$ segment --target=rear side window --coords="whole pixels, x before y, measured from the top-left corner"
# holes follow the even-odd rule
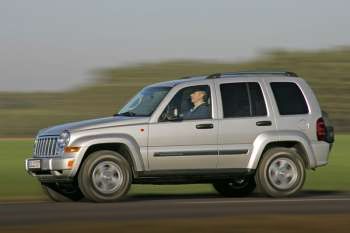
[[[220,87],[221,95],[222,99],[223,107],[224,118],[240,117],[244,117],[263,116],[267,115],[266,107],[262,92],[260,87],[258,83],[251,82],[249,83],[233,83],[221,84]]]
[[[270,84],[277,104],[280,115],[287,115],[306,114],[309,112],[306,101],[300,89],[295,83],[289,82],[273,82]]]

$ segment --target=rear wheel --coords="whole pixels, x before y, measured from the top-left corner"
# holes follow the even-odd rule
[[[214,188],[222,195],[226,197],[239,197],[246,196],[253,192],[255,190],[256,184],[254,178],[254,176],[245,176],[247,177],[243,177],[230,180],[220,181],[213,184]]]
[[[274,197],[285,197],[293,195],[297,193],[303,186],[305,179],[305,167],[304,162],[299,154],[295,151],[291,149],[285,148],[272,148],[265,153],[259,165],[258,170],[256,173],[256,181],[259,188],[262,192],[269,196]]]
[[[62,202],[77,201],[81,200],[84,197],[77,185],[69,184],[62,185],[54,183],[42,183],[41,185],[44,192],[50,199],[57,202]]]
[[[117,201],[124,197],[129,190],[132,182],[132,174],[130,166],[127,160],[118,152],[104,150],[106,151],[98,151],[89,155],[84,162],[78,175],[78,180],[79,186],[85,197],[94,202],[110,202]]]

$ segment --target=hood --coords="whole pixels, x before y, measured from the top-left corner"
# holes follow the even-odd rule
[[[60,135],[63,131],[67,130],[71,132],[91,129],[100,128],[119,126],[130,125],[137,124],[148,123],[149,119],[148,117],[134,117],[120,116],[116,116],[114,117],[109,117],[82,121],[63,124],[44,129],[40,131],[39,132],[39,136],[48,135]]]

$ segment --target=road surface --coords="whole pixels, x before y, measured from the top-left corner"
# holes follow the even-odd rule
[[[342,224],[349,224],[350,222],[350,193],[334,192],[303,192],[298,196],[293,198],[275,199],[258,196],[243,198],[225,198],[215,195],[179,195],[167,196],[163,195],[155,196],[134,196],[128,197],[124,202],[100,204],[84,201],[76,203],[57,203],[45,201],[39,202],[11,203],[4,203],[0,204],[0,230],[9,232],[21,229],[30,232],[29,230],[41,225],[59,227],[74,223],[82,225],[87,224],[115,224],[127,222],[130,223],[168,221],[174,219],[200,221],[204,222],[212,220],[247,218],[254,216],[287,216],[340,216],[341,219],[349,219]]]

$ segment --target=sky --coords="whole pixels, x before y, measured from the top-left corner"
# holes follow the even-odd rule
[[[145,1],[91,0],[0,0],[0,91],[56,91],[74,88],[85,83],[93,78],[93,72],[96,68],[111,67],[175,59],[203,59],[233,62],[254,57],[269,49],[311,50],[350,45],[350,1],[342,0],[323,1],[319,0],[246,0],[242,1],[228,0],[149,0]]]

